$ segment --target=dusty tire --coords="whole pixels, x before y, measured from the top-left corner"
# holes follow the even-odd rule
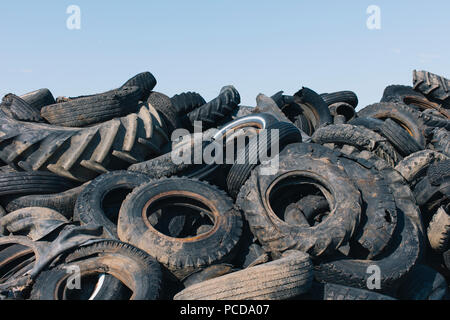
[[[44,122],[40,114],[39,110],[29,104],[25,101],[19,97],[13,94],[8,94],[2,99],[2,103],[0,105],[0,110],[8,116],[13,119],[21,121],[34,122]]]
[[[297,251],[286,252],[285,257],[275,261],[259,265],[196,284],[189,287],[177,294],[173,300],[280,300],[292,298],[308,291],[312,284],[313,277],[311,260],[307,254]]]
[[[242,218],[240,212],[234,209],[232,200],[223,192],[207,183],[185,178],[171,178],[152,182],[143,185],[134,190],[123,203],[119,214],[118,231],[119,238],[140,248],[154,257],[163,264],[179,278],[182,278],[188,274],[200,268],[232,259],[233,249],[240,239],[242,231]],[[193,201],[195,207],[203,207],[209,217],[214,223],[214,228],[202,235],[188,238],[176,238],[168,237],[154,228],[146,218],[147,214],[159,206],[167,206],[164,201],[171,198],[179,199],[180,206]]]
[[[43,107],[54,104],[56,103],[55,99],[49,89],[40,89],[35,91],[19,96],[30,105],[36,109],[40,111]]]
[[[375,132],[366,128],[347,124],[341,125],[332,125],[320,128],[316,131],[312,137],[312,141],[319,144],[334,143],[340,145],[350,145],[362,150],[366,150],[372,152],[388,162],[393,166],[399,162],[401,157],[391,144],[386,139]]]
[[[444,128],[440,128],[435,131],[434,134],[432,142],[436,150],[450,157],[450,132]]]
[[[414,89],[433,99],[446,104],[450,104],[450,80],[432,73],[424,71],[413,70],[413,83]]]
[[[7,212],[12,212],[23,208],[32,207],[40,207],[52,209],[60,213],[64,216],[69,219],[73,219],[73,213],[76,201],[79,195],[86,186],[87,185],[83,185],[76,188],[70,189],[65,192],[47,195],[39,195],[41,194],[33,195],[23,196],[15,198],[7,203],[6,208],[5,208]]]
[[[270,130],[278,130],[278,141],[279,148],[278,152],[281,152],[285,146],[291,144],[291,143],[302,142],[302,136],[299,130],[293,124],[284,122],[275,122],[267,127],[264,133],[258,135],[258,143],[248,144],[245,148],[238,151],[236,163],[231,167],[227,177],[227,188],[229,193],[235,198],[250,175],[252,170],[260,163],[260,156],[261,152],[265,155],[271,154],[271,157],[277,156],[272,154],[272,135]],[[239,163],[239,159],[243,159],[245,161],[243,164]],[[258,163],[253,164],[252,159],[257,159]]]
[[[218,97],[202,106],[194,110],[188,114],[188,116],[191,126],[194,126],[194,121],[201,121],[203,130],[218,126],[219,122],[224,119],[233,112],[237,108],[241,101],[239,93],[233,86],[227,86],[222,88],[220,93]]]
[[[159,298],[161,289],[162,273],[160,265],[152,258],[144,252],[128,244],[112,240],[102,240],[79,248],[64,258],[64,264],[59,265],[55,268],[40,274],[36,280],[31,295],[31,300],[57,300],[61,299],[60,292],[65,290],[60,290],[68,276],[72,275],[64,267],[75,265],[79,267],[82,275],[93,273],[97,273],[101,274],[106,273],[114,277],[107,280],[108,284],[97,294],[96,299],[107,300],[123,299],[119,285],[121,281],[133,292],[131,299],[136,300],[155,300]],[[116,290],[108,290],[112,284]]]
[[[336,103],[346,103],[350,105],[354,108],[356,108],[358,104],[358,98],[356,94],[354,92],[350,91],[339,91],[339,92],[320,94],[321,98],[325,101],[325,103],[329,106]]]
[[[119,210],[122,203],[126,196],[139,186],[150,181],[147,175],[140,173],[124,171],[114,171],[100,176],[93,180],[80,194],[76,202],[74,212],[74,219],[84,224],[97,224],[104,227],[105,237],[117,239],[117,227],[115,221],[118,221]],[[110,196],[110,201],[116,203],[117,211],[115,216],[110,216],[111,213],[105,213],[103,204],[109,194]]]
[[[441,253],[449,249],[450,239],[450,215],[446,212],[442,206],[433,217],[429,225],[427,232],[429,243],[431,248],[435,251]]]
[[[186,92],[184,93],[178,94],[172,97],[171,100],[172,104],[176,110],[179,115],[183,114],[187,114],[192,111],[206,104],[206,102],[203,97],[199,94],[195,92]]]
[[[65,178],[60,177],[52,173],[46,172],[16,172],[12,173],[0,174],[0,196],[4,196],[8,195],[12,196],[40,194],[49,194],[61,192],[61,190],[67,190],[76,186],[73,182]]]
[[[410,86],[398,85],[391,85],[386,87],[384,91],[383,96],[380,102],[386,102],[408,104],[408,99],[414,98],[421,99],[426,98],[422,94],[416,91]]]
[[[398,293],[399,298],[403,300],[442,300],[447,293],[448,287],[446,280],[440,273],[425,265],[419,264],[410,273],[400,287]]]
[[[259,175],[259,166],[253,171],[251,176],[240,192],[236,203],[243,210],[252,231],[267,252],[283,252],[290,249],[300,250],[308,253],[315,257],[336,249],[349,240],[354,233],[358,225],[361,212],[361,204],[360,193],[342,169],[329,159],[304,155],[300,152],[296,152],[297,148],[301,148],[302,144],[293,144],[286,148],[280,155],[278,173],[271,175]],[[275,186],[282,185],[284,179],[291,190],[293,185],[312,185],[320,190],[325,190],[330,209],[332,213],[326,220],[314,227],[308,227],[288,224],[271,209],[269,198],[276,195],[271,195],[271,190],[285,190]],[[289,180],[291,175],[299,181]]]
[[[169,137],[176,128],[182,127],[182,123],[180,123],[180,119],[177,113],[175,108],[172,103],[171,99],[167,96],[161,93],[152,91],[147,99],[147,103],[151,106],[156,110],[157,110],[165,125],[165,129]]]
[[[82,127],[110,120],[114,118],[123,116],[137,111],[139,107],[139,100],[142,94],[142,90],[138,87],[125,87],[121,89],[114,90],[100,94],[76,99],[48,106],[41,109],[41,115],[51,124],[69,127]]]
[[[317,93],[310,89],[306,88],[303,88],[295,94],[293,99],[296,104],[299,105],[305,115],[311,123],[315,131],[321,126],[328,124],[333,123],[333,119],[326,103]]]
[[[358,112],[358,117],[367,117],[381,119],[385,119],[389,118],[402,126],[416,141],[423,150],[426,144],[425,133],[425,124],[421,116],[420,112],[414,110],[406,105],[397,103],[377,103],[368,106]]]
[[[140,97],[140,101],[146,101],[151,92],[156,85],[157,81],[153,75],[149,72],[143,72],[129,79],[120,89],[122,89],[126,87],[138,87],[140,88],[142,93]]]
[[[329,283],[321,284],[315,282],[311,291],[311,292],[301,297],[305,300],[311,300],[342,301],[358,301],[391,300],[397,300],[389,296],[377,293],[369,290],[365,290],[347,286]]]
[[[77,181],[83,182],[91,180],[101,173],[126,168],[131,164],[144,161],[151,157],[161,154],[161,146],[169,141],[167,135],[162,128],[162,121],[156,111],[150,106],[143,105],[138,112],[94,126],[87,128],[66,128],[43,124],[36,124],[21,122],[6,118],[0,118],[0,131],[5,134],[0,138],[0,159],[11,166],[17,168],[19,167],[27,171],[51,171],[58,175]]]

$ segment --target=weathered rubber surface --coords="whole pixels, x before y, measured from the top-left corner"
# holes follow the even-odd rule
[[[450,132],[444,128],[440,128],[440,129],[435,130],[432,142],[436,150],[450,157]]]
[[[450,250],[446,251],[443,255],[443,259],[446,267],[450,272]]]
[[[74,219],[79,221],[83,224],[96,224],[104,227],[105,237],[110,238],[117,239],[117,226],[113,221],[117,219],[119,212],[116,212],[117,216],[115,217],[111,217],[107,216],[103,208],[103,202],[107,194],[119,189],[126,189],[130,192],[141,185],[150,181],[149,177],[146,175],[141,173],[125,171],[116,171],[101,175],[92,181],[80,194],[76,202],[74,212]],[[119,201],[122,199],[117,199],[115,200]]]
[[[398,123],[407,130],[409,134],[413,137],[422,149],[424,149],[426,144],[425,133],[425,124],[421,113],[404,104],[396,103],[377,103],[367,106],[358,112],[358,117],[368,117],[380,119],[385,119],[389,118]]]
[[[149,72],[142,72],[144,73],[140,73],[133,77],[128,80],[120,89],[122,89],[126,87],[138,87],[140,88],[142,93],[140,97],[140,101],[146,101],[152,90],[153,90],[157,83],[157,81],[153,75]]]
[[[86,183],[84,185],[59,193],[47,195],[33,195],[23,196],[15,198],[7,203],[6,208],[6,212],[12,212],[24,208],[33,207],[37,207],[53,209],[69,219],[73,219],[73,213],[76,201],[81,191],[86,187]]]
[[[328,124],[333,123],[333,119],[327,105],[323,99],[317,93],[310,89],[304,87],[294,95],[294,102],[298,104],[302,109],[305,115],[312,124],[313,128],[316,130],[321,126]]]
[[[183,123],[180,122],[181,118],[177,114],[175,107],[174,107],[170,98],[162,93],[153,91],[150,94],[146,102],[151,106],[156,110],[157,110],[165,125],[164,127],[166,131],[168,136],[170,136],[174,130],[178,128],[183,127]]]
[[[190,275],[186,278],[182,280],[183,284],[185,288],[196,284],[228,274],[232,272],[238,271],[240,269],[236,269],[230,264],[216,264],[218,265],[213,265],[201,270]]]
[[[22,121],[37,122],[44,122],[40,114],[39,110],[29,104],[25,101],[19,97],[13,94],[8,94],[3,97],[2,102],[0,105],[0,110],[10,117],[10,118]]]
[[[386,87],[381,98],[380,102],[385,102],[409,104],[408,102],[408,98],[419,98],[424,100],[425,96],[418,92],[414,90],[411,86],[399,85],[391,85]]]
[[[315,277],[318,282],[327,282],[351,286],[363,289],[367,288],[367,282],[372,274],[367,272],[369,266],[377,266],[381,271],[380,277],[381,291],[383,292],[388,290],[399,284],[418,262],[421,257],[422,248],[419,231],[417,227],[410,218],[399,212],[398,217],[398,228],[392,240],[391,247],[375,260],[342,259],[321,263],[315,267]]]
[[[306,292],[311,288],[313,277],[312,262],[307,254],[297,251],[290,251],[282,258],[278,260],[249,268],[196,284],[189,287],[177,294],[173,300],[279,300],[292,298]]]
[[[183,178],[170,178],[147,183],[137,188],[129,195],[123,203],[119,214],[118,231],[119,238],[140,248],[147,252],[163,264],[180,279],[200,268],[221,262],[226,262],[233,258],[233,250],[241,236],[243,223],[241,213],[234,208],[232,200],[223,192],[207,183],[196,180]],[[180,197],[181,203],[195,199],[208,208],[208,215],[214,222],[214,228],[208,233],[189,238],[170,238],[159,232],[144,218],[143,210],[159,199],[171,197]]]
[[[434,251],[441,253],[449,249],[450,249],[450,215],[441,207],[433,217],[428,227],[427,233],[430,246]]]
[[[69,127],[82,127],[106,121],[118,117],[124,116],[139,110],[139,101],[143,91],[138,87],[123,87],[125,88],[110,91],[100,94],[87,97],[79,98],[56,104],[47,106],[41,109],[41,115],[51,124]]]
[[[348,123],[352,125],[362,126],[367,128],[380,134],[389,140],[389,141],[396,149],[402,156],[407,156],[415,152],[422,150],[420,146],[413,137],[408,134],[406,130],[396,123],[390,119],[386,119],[385,121],[373,118],[356,118]]]
[[[0,159],[11,166],[29,171],[51,171],[58,175],[82,182],[89,181],[101,173],[105,173],[111,170],[123,169],[134,163],[142,162],[161,153],[161,147],[168,142],[168,138],[162,127],[162,122],[156,110],[143,104],[138,113],[134,113],[122,118],[114,119],[98,125],[87,128],[66,128],[42,124],[33,124],[0,117]]]
[[[361,150],[367,150],[379,156],[393,166],[400,161],[401,157],[391,144],[385,138],[373,131],[363,127],[346,124],[340,125],[331,125],[320,128],[316,131],[312,137],[312,141],[320,144],[333,143],[342,145],[345,144],[354,146]]]
[[[178,114],[187,114],[192,111],[206,104],[206,102],[203,97],[199,94],[195,92],[187,92],[179,94],[172,97],[171,100],[172,104],[176,110]]]
[[[160,296],[161,292],[162,272],[159,263],[146,253],[128,244],[112,240],[102,240],[79,248],[65,258],[64,263],[48,271],[42,272],[36,280],[31,295],[31,300],[57,300],[61,299],[58,294],[59,288],[64,287],[65,281],[71,274],[63,267],[69,267],[75,265],[79,267],[82,274],[96,273],[101,274],[105,273],[114,276],[106,281],[113,281],[120,286],[120,281],[130,289],[133,293],[130,300],[157,300]],[[109,286],[102,287],[94,300],[115,300],[123,298],[120,290],[107,290]]]
[[[350,105],[354,108],[356,108],[358,104],[358,98],[356,94],[352,91],[340,91],[338,92],[321,94],[320,96],[325,102],[325,103],[329,106],[336,103],[346,103]]]
[[[447,156],[438,152],[430,150],[423,150],[410,155],[405,158],[400,162],[399,162],[395,168],[409,183],[413,183],[426,174],[428,168],[431,164],[449,159]]]
[[[329,105],[329,108],[330,112],[334,119],[334,123],[341,121],[345,123],[355,118],[356,114],[355,110],[353,106],[347,103],[343,102],[340,102]]]
[[[192,126],[194,126],[194,121],[201,121],[203,130],[218,126],[219,121],[223,119],[230,114],[237,108],[241,101],[240,95],[238,91],[232,86],[227,86],[222,88],[218,97],[213,100],[194,110],[188,114],[188,117]]]
[[[307,300],[311,299],[316,300],[344,301],[363,301],[392,300],[396,300],[395,298],[372,291],[355,288],[343,285],[328,283],[322,284],[318,283],[314,283],[311,292],[301,297]]]
[[[10,213],[0,219],[0,228],[6,231],[2,235],[24,235],[30,238],[34,241],[38,241],[40,240],[53,231],[63,225],[70,222],[66,218],[56,211],[47,208],[31,207],[21,209]]]
[[[285,122],[275,122],[267,127],[266,130],[259,133],[257,143],[250,143],[246,145],[245,149],[238,150],[236,163],[232,165],[227,177],[227,188],[229,193],[235,198],[250,175],[252,170],[260,163],[260,154],[272,156],[272,158],[277,155],[272,152],[281,152],[285,146],[291,144],[291,143],[302,142],[302,136],[298,128],[293,125],[293,124]],[[278,140],[273,141],[271,130],[278,130]],[[279,150],[272,150],[272,143],[277,143]],[[257,159],[257,163],[253,162]]]
[[[27,270],[31,269],[35,261],[36,257],[34,256],[37,252],[35,252],[33,247],[28,246],[29,243],[33,243],[33,240],[23,237],[22,238],[23,241],[16,243],[14,240],[6,245],[1,247],[0,252],[0,270],[2,270],[2,274],[0,280],[2,283],[7,282],[23,274]]]
[[[438,75],[425,71],[421,71],[413,70],[413,83],[414,89],[424,94],[425,95],[443,103],[448,104],[450,103],[450,80]]]
[[[308,253],[316,257],[330,251],[334,251],[349,240],[356,230],[360,220],[361,210],[361,201],[359,192],[340,166],[332,159],[314,157],[296,151],[302,148],[300,144],[292,144],[280,153],[278,173],[271,175],[260,175],[258,166],[253,172],[251,176],[240,192],[236,204],[243,210],[252,231],[266,251],[275,252],[283,252],[290,249],[297,249]],[[332,213],[321,223],[313,227],[290,225],[281,219],[269,208],[268,197],[269,188],[274,188],[273,183],[293,173],[299,177],[308,178],[324,188],[330,193],[329,205]]]
[[[448,284],[445,279],[440,273],[429,267],[419,263],[410,273],[400,287],[398,293],[398,297],[403,300],[441,300],[446,296]]]
[[[36,90],[20,96],[20,98],[27,102],[31,106],[39,111],[44,107],[50,105],[54,104],[56,103],[55,99],[49,89],[43,88],[45,89],[42,89]]]
[[[49,172],[38,172],[22,172],[4,173],[0,175],[0,196],[13,195],[15,196],[20,195],[47,194],[62,192],[60,190],[67,190],[77,186],[71,180],[61,177]]]

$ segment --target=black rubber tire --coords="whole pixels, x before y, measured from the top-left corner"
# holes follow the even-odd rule
[[[425,130],[426,127],[420,112],[404,104],[394,103],[377,103],[367,106],[358,112],[358,117],[364,117],[381,119],[383,120],[389,118],[398,123],[407,130],[409,134],[413,137],[422,149],[424,149],[426,145]]]
[[[414,138],[409,135],[402,127],[390,119],[386,119],[385,121],[373,118],[357,118],[349,122],[349,124],[361,126],[365,127],[380,134],[389,140],[389,141],[397,150],[402,156],[407,156],[415,152],[422,150]]]
[[[258,143],[248,144],[243,150],[238,150],[237,159],[243,159],[247,163],[241,164],[236,162],[231,168],[227,177],[227,187],[228,193],[234,197],[236,197],[242,187],[250,176],[251,172],[259,163],[259,155],[261,151],[261,143],[267,142],[263,146],[263,151],[268,150],[263,154],[267,155],[271,153],[271,157],[276,156],[272,154],[272,139],[271,130],[278,130],[278,140],[279,152],[281,152],[284,147],[292,143],[302,142],[302,136],[298,128],[293,125],[293,124],[285,122],[276,122],[266,127],[265,137],[267,137],[266,141],[261,141],[263,136],[258,134]],[[251,159],[258,159],[258,163],[254,164],[249,163]]]
[[[152,91],[147,99],[147,103],[157,110],[159,114],[163,120],[165,124],[165,129],[169,137],[175,129],[183,127],[183,123],[180,122],[180,118],[177,114],[176,110],[172,103],[171,99],[167,96],[161,93]]]
[[[446,251],[443,255],[443,257],[444,263],[448,271],[449,270],[450,272],[450,250]]]
[[[61,190],[67,190],[75,187],[76,186],[72,181],[49,172],[15,172],[13,173],[5,173],[0,175],[0,196],[8,196],[6,195],[15,196],[23,195],[44,194],[49,194],[61,192]]]
[[[140,97],[140,101],[146,101],[151,92],[157,84],[157,81],[153,75],[149,72],[142,72],[144,73],[140,73],[133,77],[128,80],[120,89],[122,89],[126,87],[138,87],[140,88],[142,93]]]
[[[216,264],[203,269],[190,275],[181,281],[185,288],[189,287],[196,284],[228,274],[232,272],[238,271],[240,269],[236,269],[230,264]]]
[[[41,109],[41,115],[51,124],[69,127],[82,127],[102,122],[126,115],[135,112],[139,109],[139,100],[142,94],[142,90],[138,87],[124,87],[124,88],[111,91],[96,95],[76,99],[48,106]]]
[[[40,114],[39,110],[29,104],[25,101],[19,97],[13,94],[8,94],[3,97],[2,102],[0,105],[0,110],[13,119],[22,121],[35,122],[44,122]]]
[[[183,178],[171,178],[151,182],[136,188],[126,199],[123,203],[119,214],[118,231],[119,238],[140,248],[147,252],[163,264],[176,276],[180,279],[200,268],[214,264],[230,261],[235,253],[233,250],[241,237],[243,224],[240,212],[234,209],[233,202],[225,193],[207,183],[196,180]],[[168,237],[154,229],[143,217],[144,208],[148,209],[158,198],[171,197],[181,197],[187,201],[194,199],[209,209],[210,218],[214,221],[215,227],[208,233],[185,239]]]
[[[341,145],[345,144],[353,146],[361,150],[366,150],[374,153],[384,159],[393,166],[400,161],[401,157],[392,145],[385,138],[373,131],[363,127],[346,124],[340,125],[332,125],[320,128],[316,131],[312,137],[312,141],[319,144],[333,143]]]
[[[46,89],[41,89],[19,96],[30,105],[39,111],[44,107],[50,105],[54,104],[56,103],[55,99],[50,91],[51,90],[44,88]]]
[[[450,216],[445,210],[442,206],[433,216],[429,224],[427,231],[427,235],[430,246],[435,252],[442,253],[450,249]]]
[[[436,150],[445,154],[450,157],[450,132],[444,128],[440,128],[435,131],[434,134],[432,142]]]
[[[340,92],[329,93],[325,93],[320,95],[327,105],[329,106],[336,103],[346,103],[350,105],[355,109],[358,105],[358,98],[356,94],[352,91],[338,91]]]
[[[69,219],[73,219],[73,213],[76,201],[79,195],[86,186],[87,185],[83,185],[76,188],[70,189],[65,192],[47,195],[34,195],[22,196],[14,199],[8,202],[6,206],[6,212],[12,212],[23,208],[32,207],[39,207],[52,209],[60,213],[64,216]]]
[[[28,123],[0,117],[0,131],[5,134],[0,138],[0,159],[14,168],[21,168],[27,171],[51,171],[58,175],[80,182],[85,182],[93,179],[101,173],[105,173],[111,170],[125,169],[131,164],[140,162],[156,156],[162,153],[161,147],[169,141],[166,133],[162,128],[162,122],[156,110],[149,106],[143,106],[138,113],[134,113],[122,118],[111,120],[98,125],[87,128],[66,128],[43,124]]]
[[[105,237],[110,238],[117,239],[117,227],[113,221],[114,220],[118,219],[119,212],[117,212],[117,217],[109,217],[105,212],[102,205],[105,198],[108,194],[120,189],[127,189],[130,193],[136,188],[145,183],[149,183],[150,179],[147,175],[141,173],[125,171],[114,171],[100,176],[91,182],[80,194],[76,202],[74,212],[74,219],[79,221],[83,224],[95,224],[103,226]],[[121,203],[117,205],[120,207]],[[116,199],[119,201],[122,199]]]
[[[413,83],[414,89],[435,100],[443,103],[450,106],[450,80],[438,75],[425,71],[421,71],[413,70]]]
[[[321,126],[333,123],[333,119],[326,103],[317,93],[310,89],[304,87],[294,95],[294,102],[300,106],[304,113],[304,114],[312,124],[315,131]]]
[[[390,247],[380,256],[375,260],[341,259],[319,263],[315,268],[315,277],[317,281],[341,284],[363,289],[367,289],[367,282],[371,274],[367,272],[369,266],[377,266],[381,269],[380,280],[381,292],[385,292],[390,290],[395,286],[399,284],[418,262],[421,258],[423,249],[421,243],[419,230],[410,218],[399,212],[398,217],[398,228],[392,240]]]
[[[179,115],[183,114],[187,114],[192,111],[206,104],[206,102],[203,97],[199,94],[195,92],[186,92],[184,93],[178,94],[172,97],[171,100],[172,104],[176,110]]]
[[[102,286],[95,300],[119,300],[123,299],[123,293],[120,287],[125,284],[133,293],[132,300],[156,300],[160,297],[162,277],[162,271],[159,263],[146,253],[128,244],[112,240],[103,240],[84,246],[80,247],[70,254],[65,257],[64,263],[51,270],[42,272],[36,280],[31,293],[31,300],[58,300],[58,290],[66,278],[71,275],[64,267],[75,265],[79,267],[82,275],[87,271],[91,271],[102,274],[103,273],[111,274],[114,277],[109,277],[105,279],[106,285]]]
[[[399,300],[441,300],[446,296],[448,289],[447,290],[448,285],[444,277],[440,273],[429,267],[419,263],[408,275],[400,287],[398,293]]]
[[[408,104],[408,98],[417,98],[424,99],[425,96],[418,92],[414,90],[411,86],[397,85],[391,85],[386,87],[380,102],[386,102]]]
[[[430,165],[441,162],[441,161],[450,160],[447,156],[438,152],[430,150],[423,150],[410,155],[405,158],[400,162],[399,162],[395,168],[405,179],[412,187],[416,184],[419,179],[426,175],[427,172]]]
[[[305,155],[301,151],[297,153],[297,149],[302,150],[302,144],[291,144],[280,153],[278,173],[271,175],[260,175],[257,167],[253,172],[251,176],[239,193],[236,203],[243,211],[253,233],[258,239],[265,251],[274,253],[283,252],[290,249],[300,250],[308,253],[315,257],[335,250],[350,239],[356,230],[360,220],[361,210],[361,204],[360,193],[342,169],[336,164],[336,160]],[[267,200],[269,196],[268,192],[274,188],[274,181],[281,182],[283,178],[287,177],[291,174],[312,179],[315,184],[319,184],[330,193],[328,201],[331,213],[326,220],[314,227],[309,227],[287,224],[270,209]]]
[[[286,253],[285,257],[275,261],[259,265],[199,283],[191,286],[182,291],[175,296],[173,300],[282,300],[292,298],[308,291],[311,287],[313,279],[312,262],[307,254],[297,251],[291,251]]]
[[[233,86],[227,86],[222,88],[218,97],[213,100],[194,110],[187,115],[193,128],[195,121],[201,121],[203,130],[218,126],[220,121],[232,113],[237,108],[241,101],[239,93]]]

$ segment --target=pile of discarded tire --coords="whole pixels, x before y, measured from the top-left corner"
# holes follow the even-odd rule
[[[153,90],[157,82],[150,72],[140,73],[118,88],[104,93],[78,97],[54,97],[47,88],[20,96],[7,94],[0,106],[0,298],[6,300],[156,300],[160,299],[193,300],[293,299],[304,300],[449,300],[450,259],[450,80],[425,71],[414,71],[412,86],[393,85],[386,88],[381,101],[356,111],[358,97],[351,91],[319,94],[305,87],[292,96],[279,92],[272,96],[258,95],[256,107],[241,106],[239,92],[232,86],[223,87],[216,99],[206,102],[199,93],[189,92],[170,97]],[[196,150],[214,157],[232,150],[231,161],[195,161]],[[260,156],[263,151],[271,156],[264,160]],[[173,157],[180,157],[188,161],[175,161]]]

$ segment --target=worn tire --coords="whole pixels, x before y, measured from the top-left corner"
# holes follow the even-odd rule
[[[233,257],[233,251],[241,236],[243,223],[241,213],[234,209],[233,202],[225,193],[207,183],[196,180],[183,178],[170,178],[147,183],[137,188],[129,195],[123,203],[119,214],[118,231],[119,238],[123,241],[130,243],[142,249],[154,257],[181,279],[188,274],[200,268],[221,262],[226,262]],[[158,231],[144,218],[143,210],[150,210],[152,204],[159,199],[163,200],[168,197],[180,197],[186,201],[194,200],[209,209],[209,216],[214,222],[214,228],[208,233],[185,239],[168,237]]]
[[[40,114],[39,110],[29,104],[25,101],[19,97],[13,94],[8,94],[2,99],[2,103],[0,105],[0,110],[8,116],[13,119],[21,121],[36,122],[44,122]]]
[[[31,293],[31,300],[58,300],[58,295],[61,285],[67,277],[71,275],[64,267],[75,265],[79,267],[82,275],[90,272],[95,273],[106,273],[111,275],[115,278],[111,277],[104,281],[109,283],[96,295],[96,300],[112,300],[123,299],[122,293],[120,289],[121,282],[134,292],[131,299],[136,300],[155,300],[159,298],[161,291],[162,271],[160,265],[154,259],[144,252],[128,244],[112,240],[101,240],[85,246],[80,247],[65,257],[64,263],[51,270],[42,272],[36,280]]]
[[[138,87],[140,88],[142,93],[140,97],[140,101],[146,101],[152,90],[153,90],[157,83],[157,81],[153,75],[149,72],[142,72],[144,73],[140,73],[133,77],[128,80],[120,89],[122,89],[126,87]]]
[[[111,170],[123,169],[134,163],[142,162],[161,153],[161,147],[169,141],[167,135],[162,128],[162,121],[154,108],[143,105],[138,112],[125,117],[112,120],[87,128],[66,128],[43,124],[33,124],[0,117],[0,131],[4,134],[0,138],[0,159],[11,166],[29,171],[51,171],[58,175],[82,182],[89,181],[101,173],[105,173]]]
[[[419,264],[410,272],[400,287],[398,293],[398,297],[402,300],[441,300],[446,296],[448,284],[445,279],[440,273],[425,265]]]
[[[175,296],[173,300],[280,300],[292,298],[308,291],[311,287],[313,278],[312,263],[308,255],[298,251],[291,251],[286,253],[285,257],[275,261],[259,265],[196,284],[185,289]]]
[[[381,98],[380,102],[409,104],[407,99],[415,98],[422,99],[426,98],[422,94],[414,90],[411,86],[397,85],[391,85],[386,87],[383,93],[382,100]]]
[[[129,114],[135,112],[139,109],[139,100],[142,94],[142,90],[138,87],[124,87],[124,88],[111,91],[96,95],[76,99],[48,106],[41,109],[41,115],[51,124],[69,127],[82,127],[94,124],[99,123]]]
[[[30,105],[36,109],[40,111],[43,107],[54,104],[56,103],[55,99],[49,89],[40,89],[35,91],[19,96]]]
[[[257,237],[264,249],[269,252],[283,252],[290,249],[300,250],[308,253],[315,257],[336,249],[349,240],[356,230],[359,222],[361,211],[361,201],[359,192],[343,170],[331,159],[316,157],[296,151],[302,148],[302,144],[292,144],[281,152],[279,160],[279,168],[277,174],[267,175],[259,175],[259,166],[253,170],[252,175],[240,191],[236,203],[244,212],[253,234]],[[331,213],[326,220],[314,227],[308,227],[288,224],[275,214],[268,203],[270,190],[275,188],[274,181],[280,184],[282,180],[291,174],[312,180],[316,187],[326,189],[329,194],[328,200]]]
[[[179,94],[172,97],[171,100],[172,104],[176,110],[177,114],[187,114],[192,111],[206,104],[206,102],[203,97],[199,94],[195,92],[187,92]]]
[[[335,143],[341,145],[350,145],[362,150],[370,151],[384,159],[393,166],[400,161],[401,157],[391,144],[385,138],[373,131],[362,127],[346,124],[340,125],[332,125],[320,128],[316,131],[312,137],[312,141],[319,144]]]
[[[434,134],[432,142],[436,150],[450,157],[450,132],[444,128],[440,128],[435,131]]]
[[[325,101],[325,103],[329,106],[336,103],[346,103],[350,105],[355,109],[358,105],[358,98],[356,94],[352,91],[339,91],[339,92],[320,94],[321,98]]]
[[[450,249],[449,245],[450,243],[450,215],[446,212],[442,206],[433,217],[428,227],[427,233],[430,246],[433,250],[439,253],[445,252],[446,250]]]
[[[413,83],[414,89],[433,99],[448,105],[450,104],[450,80],[438,75],[425,71],[421,71],[413,70]]]
[[[103,206],[103,202],[106,196],[117,190],[126,189],[131,193],[133,190],[141,185],[150,181],[148,176],[141,173],[125,171],[114,171],[100,176],[93,180],[80,194],[76,202],[74,212],[74,219],[79,221],[83,224],[95,224],[104,226],[105,237],[117,239],[117,227],[113,221],[117,219],[119,212],[117,212],[117,217],[110,217],[106,215]],[[120,200],[123,195],[116,195],[115,200]],[[121,204],[120,202],[119,209]]]

